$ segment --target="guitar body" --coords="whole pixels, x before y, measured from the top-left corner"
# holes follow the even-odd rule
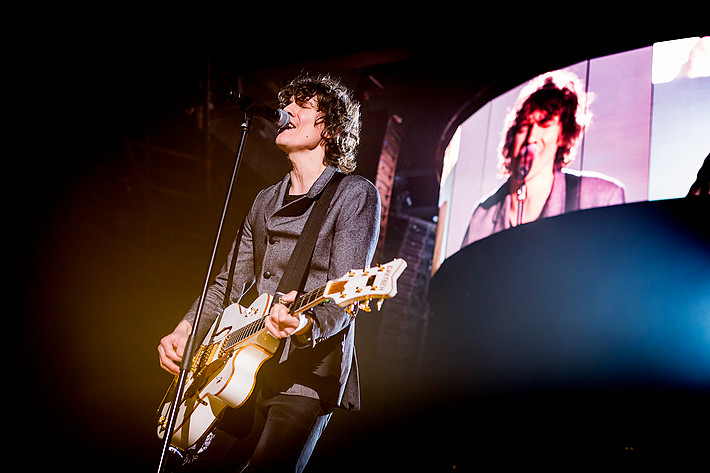
[[[258,371],[265,361],[270,358],[279,346],[279,340],[271,336],[266,329],[260,329],[230,347],[230,335],[246,329],[267,315],[271,306],[272,296],[263,293],[248,309],[234,303],[226,309],[219,320],[211,329],[194,357],[192,366],[186,382],[183,398],[178,407],[171,444],[180,449],[185,449],[199,441],[217,421],[225,408],[241,406],[250,396],[254,388]],[[165,420],[170,412],[176,379],[166,395],[160,411],[161,418],[158,429],[158,437],[163,438],[165,431]]]
[[[184,389],[176,414],[170,443],[179,449],[185,450],[199,441],[219,420],[225,408],[241,406],[250,396],[255,386],[258,370],[278,349],[280,341],[272,336],[264,327],[264,318],[271,309],[273,297],[264,293],[247,308],[234,304],[225,309],[222,315],[215,323],[194,355],[190,369],[186,376]],[[396,281],[407,265],[404,260],[397,258],[389,263],[359,270],[352,270],[340,278],[326,283],[323,287],[298,296],[294,302],[289,304],[289,312],[298,315],[322,303],[331,301],[354,317],[356,306],[369,313],[369,302],[373,299],[378,301],[378,309],[384,299],[393,297],[397,294]],[[164,438],[177,386],[177,376],[165,396],[159,409],[158,436]]]

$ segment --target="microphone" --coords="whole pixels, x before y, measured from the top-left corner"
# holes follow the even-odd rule
[[[532,163],[539,153],[540,152],[539,145],[532,143],[534,144],[527,144],[522,147],[521,148],[517,158],[517,168],[516,166],[515,176],[518,181],[522,181],[526,177],[530,170]]]
[[[274,124],[280,129],[285,127],[289,124],[290,120],[288,113],[281,109],[275,109],[264,104],[252,98],[234,91],[230,91],[228,95],[229,99],[243,110],[247,114],[253,116],[259,116],[269,121]]]

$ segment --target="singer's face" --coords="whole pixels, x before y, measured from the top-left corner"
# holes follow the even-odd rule
[[[525,145],[525,141],[529,130],[530,134],[528,140],[530,145],[536,148],[537,153],[532,164],[531,173],[538,172],[553,165],[558,147],[561,143],[562,138],[560,121],[559,116],[555,114],[551,115],[542,110],[537,110],[530,114],[527,121],[521,125],[516,135],[515,142],[515,156],[519,154],[521,148]]]
[[[322,132],[323,134],[322,112],[318,111],[317,102],[314,97],[300,104],[292,100],[284,109],[290,115],[290,122],[288,126],[280,131],[275,140],[276,145],[281,149],[288,154],[301,151],[313,151],[323,146]]]

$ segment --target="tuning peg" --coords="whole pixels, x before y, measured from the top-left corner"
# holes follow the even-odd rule
[[[370,299],[368,297],[364,302],[360,302],[358,305],[359,308],[366,312],[370,312],[371,310],[369,304]]]
[[[376,307],[378,311],[380,310],[384,302],[384,299],[382,298],[378,300],[376,304]]]
[[[355,315],[354,312],[353,312],[357,305],[357,303],[354,303],[346,307],[346,312],[352,317],[356,316]]]

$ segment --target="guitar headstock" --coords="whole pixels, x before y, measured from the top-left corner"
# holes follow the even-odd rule
[[[387,264],[380,264],[360,270],[351,270],[341,278],[330,282],[326,285],[325,297],[332,300],[340,307],[349,307],[360,301],[359,308],[369,312],[368,302],[373,299],[378,300],[378,310],[384,299],[394,297],[397,293],[396,281],[405,269],[407,265],[406,261],[400,258],[396,258]]]

